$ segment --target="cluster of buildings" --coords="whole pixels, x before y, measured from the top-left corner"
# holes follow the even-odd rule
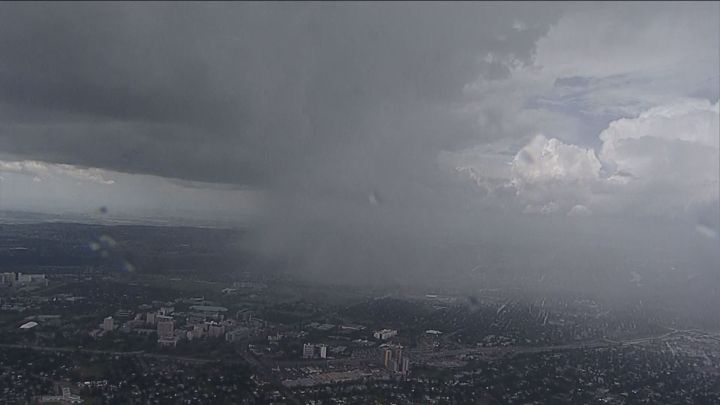
[[[327,344],[319,344],[305,343],[303,346],[303,358],[306,359],[318,358],[323,359],[327,358]]]
[[[42,396],[38,399],[40,403],[49,403],[72,404],[79,404],[84,402],[79,395],[72,393],[69,387],[63,387],[60,395],[50,395]]]
[[[403,351],[403,346],[398,344],[382,344],[380,348],[383,364],[387,370],[405,376],[409,373],[410,367],[410,362],[408,356]]]
[[[45,274],[29,274],[10,272],[0,273],[0,286],[4,287],[23,286],[30,285],[47,286],[48,280]]]
[[[238,311],[237,318],[226,317],[227,308],[215,306],[199,305],[192,305],[187,312],[176,312],[173,306],[163,306],[159,310],[136,313],[133,319],[118,323],[116,319],[111,316],[106,317],[96,330],[91,331],[91,336],[96,337],[115,330],[127,333],[135,333],[149,335],[157,333],[157,343],[164,347],[176,347],[178,343],[183,340],[189,341],[208,338],[215,339],[224,339],[231,342],[248,337],[253,329],[253,322],[252,313],[246,309]],[[122,310],[117,313],[122,317],[129,317],[131,313]]]
[[[374,338],[380,340],[387,340],[397,336],[397,330],[389,329],[383,329],[381,330],[375,331],[373,335]]]

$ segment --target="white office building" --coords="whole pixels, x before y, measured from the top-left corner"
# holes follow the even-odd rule
[[[312,358],[314,357],[315,349],[315,345],[310,343],[305,343],[303,346],[303,358],[307,359]]]
[[[374,332],[373,337],[374,335],[375,339],[382,340],[386,340],[391,338],[397,335],[397,330],[389,329],[383,329],[378,331]]]

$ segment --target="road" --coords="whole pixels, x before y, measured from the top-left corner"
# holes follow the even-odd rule
[[[413,361],[424,360],[424,361],[450,357],[455,357],[463,355],[482,355],[488,357],[499,357],[527,353],[537,353],[555,351],[578,349],[591,349],[603,347],[608,347],[619,343],[599,342],[590,342],[571,344],[548,346],[518,346],[496,347],[468,348],[434,352],[422,351],[410,351],[410,355]]]
[[[606,339],[597,341],[572,343],[571,344],[544,346],[517,346],[468,348],[438,351],[409,350],[409,354],[414,361],[476,354],[492,357],[499,357],[507,355],[579,349],[591,349],[621,345],[640,344],[655,340],[662,340],[679,334],[688,333],[701,334],[716,339],[716,335],[710,333],[694,330],[673,330],[659,335],[640,338],[617,340]],[[166,359],[189,363],[199,364],[217,362],[216,360],[166,354],[149,353],[141,350],[137,351],[118,351],[75,348],[12,344],[0,344],[0,348],[14,348],[56,352],[78,352],[83,353],[122,356],[140,356],[149,358]],[[269,369],[276,367],[296,367],[330,365],[345,365],[362,364],[372,361],[379,361],[379,358],[344,358],[338,359],[316,360],[264,361],[249,353],[242,355],[245,361],[258,367]]]
[[[139,356],[151,358],[175,360],[180,362],[200,364],[216,362],[217,360],[204,359],[181,356],[165,354],[148,353],[144,351],[116,351],[72,348],[64,347],[55,347],[15,344],[0,344],[0,348],[5,348],[26,349],[38,351],[76,353],[96,354],[120,356]]]
[[[538,353],[556,351],[582,349],[595,349],[615,346],[640,344],[652,341],[660,341],[679,334],[688,333],[700,333],[714,339],[714,335],[694,330],[670,330],[672,331],[658,335],[640,338],[631,338],[620,340],[613,340],[607,339],[596,341],[547,346],[518,346],[496,347],[469,348],[434,352],[428,351],[410,351],[409,354],[414,361],[422,360],[426,361],[440,358],[455,357],[463,355],[484,355],[488,357],[499,357],[527,353]]]

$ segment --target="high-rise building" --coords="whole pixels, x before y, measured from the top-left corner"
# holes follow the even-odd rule
[[[146,318],[146,323],[153,325],[156,323],[156,313],[154,312],[148,312]]]
[[[16,273],[12,272],[8,272],[4,273],[0,273],[0,285],[9,286],[15,284],[16,280]]]
[[[319,350],[319,355],[321,359],[325,359],[327,356],[327,345],[323,344],[321,344],[317,346]]]
[[[207,325],[203,323],[200,323],[193,325],[193,338],[202,338],[206,336],[207,332]]]
[[[410,366],[409,358],[403,353],[403,346],[399,345],[382,345],[381,350],[382,358],[385,368],[395,373],[406,375],[408,374]]]
[[[310,343],[305,343],[303,346],[303,358],[313,358],[314,356],[315,349],[315,345],[314,345]]]
[[[171,317],[163,316],[157,316],[157,332],[159,339],[166,339],[174,337],[174,321]]]
[[[392,351],[393,350],[388,347],[386,347],[382,349],[383,359],[383,364],[387,369],[388,367],[389,370],[392,359]]]
[[[409,358],[405,357],[401,360],[400,367],[398,371],[398,372],[404,375],[408,374],[410,369],[410,365]]]
[[[225,332],[225,327],[222,325],[218,323],[214,322],[210,322],[209,324],[208,322],[208,336],[212,338],[224,336]]]
[[[114,321],[112,317],[113,316],[109,316],[104,319],[102,324],[101,327],[104,331],[109,332],[114,330]]]

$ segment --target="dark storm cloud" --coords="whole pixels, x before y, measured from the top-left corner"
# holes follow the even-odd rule
[[[686,79],[699,74],[671,74],[679,82],[648,79],[642,75],[686,58],[687,43],[699,44],[689,55],[707,55],[711,18],[700,19],[694,14],[711,15],[702,9],[686,15],[684,29],[666,39],[667,27],[683,9],[603,4],[463,3],[417,3],[146,3],[0,4],[0,156],[172,177],[178,184],[196,186],[198,181],[223,183],[207,193],[238,187],[260,191],[263,211],[247,221],[253,228],[252,247],[305,272],[334,281],[445,280],[472,287],[498,280],[513,286],[537,285],[539,279],[563,288],[623,285],[628,256],[652,269],[672,260],[698,264],[697,268],[717,262],[717,254],[698,256],[674,243],[672,232],[642,223],[639,234],[624,234],[624,217],[597,231],[605,219],[579,218],[566,225],[566,218],[519,217],[524,206],[501,174],[529,136],[542,129],[571,129],[577,106],[562,105],[566,91],[583,90],[582,105],[602,111],[623,105],[644,86],[608,81],[607,77],[639,77],[665,98],[685,96]],[[476,180],[486,176],[502,186],[485,194],[452,172],[457,162],[450,158],[449,171],[439,169],[439,156],[446,151],[480,157]],[[552,208],[555,197],[578,192],[537,184],[536,168],[529,164],[527,189],[536,186]],[[554,89],[558,106],[551,111],[532,101],[546,94],[543,89]],[[589,156],[584,150],[559,144],[564,157]],[[693,65],[702,77],[712,62],[692,57]],[[641,239],[643,232],[655,237],[632,253],[633,238]],[[508,144],[483,150],[472,147],[500,139]],[[558,161],[550,156],[546,175],[553,178]],[[659,97],[653,92],[638,105],[653,105]],[[138,207],[147,198],[137,192]],[[637,202],[647,195],[638,191]]]
[[[457,206],[438,174],[436,159],[440,150],[462,146],[477,135],[472,119],[453,112],[463,99],[463,86],[483,75],[496,80],[510,73],[502,58],[530,62],[535,42],[557,17],[556,7],[547,5],[475,4],[272,4],[57,4],[35,3],[0,5],[0,151],[22,158],[160,175],[190,181],[229,183],[261,190],[265,196],[262,214],[254,219],[256,247],[275,257],[289,256],[300,270],[356,281],[376,272],[413,268],[419,274],[429,273],[458,250],[448,238],[453,226],[463,221],[454,214],[436,214]],[[523,30],[512,26],[521,20]]]
[[[488,52],[529,60],[535,39],[546,30],[554,12],[547,6],[532,7],[494,4],[417,5],[319,4],[35,4],[4,4],[0,16],[0,112],[4,124],[0,134],[0,147],[3,151],[37,159],[199,180],[246,183],[262,186],[292,171],[305,170],[351,143],[377,139],[386,148],[406,147],[402,143],[428,140],[421,127],[411,128],[400,142],[386,141],[377,126],[411,110],[442,117],[449,102],[458,100],[462,87],[484,70],[495,76],[503,74],[502,66],[485,66],[482,57]],[[529,30],[517,31],[511,25],[516,20],[526,20]]]

